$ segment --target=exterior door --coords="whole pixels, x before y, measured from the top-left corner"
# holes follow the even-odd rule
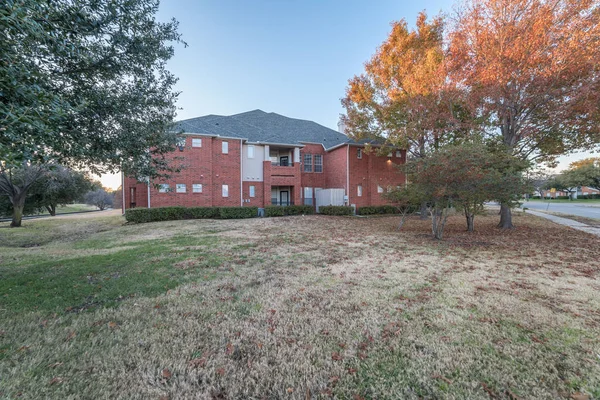
[[[289,205],[289,191],[280,191],[280,205],[285,206]]]
[[[288,166],[289,164],[289,156],[281,156],[280,159],[280,166]]]

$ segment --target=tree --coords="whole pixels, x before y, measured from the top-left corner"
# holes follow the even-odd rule
[[[406,217],[409,213],[413,213],[419,209],[419,208],[426,200],[423,193],[418,185],[406,184],[385,193],[384,197],[397,208],[400,213],[401,217],[398,228],[400,230],[404,225]]]
[[[504,152],[492,150],[480,143],[466,143],[459,146],[447,146],[437,150],[427,157],[409,162],[405,167],[411,181],[411,185],[415,185],[427,200],[432,221],[432,231],[435,239],[442,239],[444,228],[451,207],[462,210],[465,216],[468,231],[474,231],[474,216],[483,210],[485,202],[494,200],[511,204],[517,202],[520,195],[527,189],[522,173],[527,165]]]
[[[597,68],[600,63],[600,13],[597,0],[469,0],[458,13],[455,25],[450,33],[447,60],[450,81],[465,94],[466,103],[474,115],[480,115],[490,122],[488,134],[499,138],[511,154],[522,159],[552,162],[559,154],[593,146],[600,141],[600,75]],[[510,207],[502,203],[500,228],[513,228]]]
[[[20,227],[25,206],[26,197],[29,190],[48,170],[43,166],[23,164],[19,167],[6,168],[0,161],[0,195],[8,198],[12,207],[12,216],[11,227]]]
[[[571,163],[569,169],[563,173],[563,174],[570,184],[577,187],[586,186],[600,191],[600,158],[589,158],[577,162]]]
[[[351,78],[342,103],[346,110],[347,115],[342,117],[349,135],[356,139],[373,139],[379,142],[404,148],[414,157],[425,157],[431,148],[435,148],[444,141],[444,136],[449,130],[456,129],[457,111],[448,92],[444,92],[446,77],[444,69],[443,32],[444,25],[440,17],[434,18],[431,22],[427,22],[427,15],[423,12],[417,17],[416,30],[410,31],[405,20],[392,23],[392,30],[387,39],[378,49],[370,61],[365,64],[365,73]]]
[[[94,191],[88,192],[85,196],[85,200],[86,204],[93,205],[97,207],[101,211],[105,210],[108,207],[112,206],[114,198],[114,195],[107,192],[103,189],[98,189]]]
[[[51,166],[48,170],[33,186],[27,201],[47,209],[51,216],[55,216],[57,206],[72,203],[82,199],[85,194],[92,189],[92,183],[84,173],[79,172],[60,166]]]
[[[539,193],[540,198],[544,197],[543,196],[542,191],[548,188],[548,185],[551,178],[550,174],[548,171],[541,169],[536,170],[532,171],[531,170],[528,176],[528,181],[535,193]]]
[[[44,164],[50,161],[73,167],[84,167],[95,173],[122,170],[135,176],[154,176],[169,169],[164,155],[173,149],[176,138],[171,128],[175,113],[175,102],[178,94],[172,90],[177,79],[166,69],[166,63],[173,55],[172,42],[180,42],[176,20],[161,24],[154,19],[159,6],[157,0],[9,0],[0,5],[0,108],[0,159],[6,169],[24,165]]]

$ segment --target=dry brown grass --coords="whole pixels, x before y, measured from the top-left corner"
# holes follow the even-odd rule
[[[518,229],[505,233],[494,228],[497,216],[477,217],[476,233],[466,233],[461,217],[450,219],[443,243],[430,239],[428,222],[412,218],[401,232],[396,231],[397,218],[289,217],[235,221],[186,221],[127,226],[96,234],[123,247],[136,240],[134,232],[167,237],[184,232],[187,237],[218,236],[220,244],[209,250],[226,261],[210,269],[196,256],[173,263],[173,269],[206,272],[206,277],[153,298],[135,298],[122,301],[119,307],[75,314],[67,313],[51,316],[31,311],[0,321],[0,344],[11,344],[0,363],[0,391],[5,397],[40,398],[187,398],[228,399],[251,398],[409,398],[567,398],[579,391],[600,397],[600,268],[597,261],[600,239],[525,214],[514,217]],[[179,253],[193,250],[193,245],[172,248]],[[69,243],[52,248],[68,253]]]

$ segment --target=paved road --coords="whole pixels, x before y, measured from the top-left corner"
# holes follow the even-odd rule
[[[600,219],[600,204],[596,203],[592,204],[578,203],[560,203],[533,201],[523,202],[522,207],[526,207],[533,210],[545,211],[579,216],[583,217]]]

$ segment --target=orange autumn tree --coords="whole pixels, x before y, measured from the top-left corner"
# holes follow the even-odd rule
[[[373,139],[380,143],[406,148],[413,157],[424,157],[430,148],[438,146],[454,119],[452,103],[448,99],[443,89],[445,85],[443,37],[443,20],[438,17],[428,22],[426,13],[422,12],[418,16],[415,30],[409,30],[405,20],[392,23],[392,30],[387,39],[377,50],[374,56],[365,65],[365,72],[349,80],[349,85],[342,103],[346,110],[346,115],[342,117],[348,134],[356,140]]]
[[[488,135],[499,139],[514,156],[527,160],[552,162],[558,155],[594,146],[600,141],[600,10],[598,0],[470,0],[463,4],[448,38],[447,58],[450,81],[464,93],[471,112],[489,121]],[[509,206],[502,203],[500,228],[513,228]]]

